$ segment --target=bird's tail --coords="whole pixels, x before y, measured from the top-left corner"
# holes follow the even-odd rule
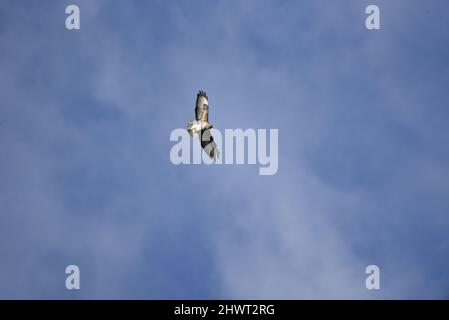
[[[187,130],[190,136],[193,136],[194,132],[193,131],[193,121],[189,121],[191,122],[188,122],[187,126]]]

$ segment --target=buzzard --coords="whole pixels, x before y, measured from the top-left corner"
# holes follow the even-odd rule
[[[220,153],[215,142],[214,141],[212,136],[210,130],[213,126],[209,121],[208,117],[209,113],[209,109],[208,98],[206,92],[200,90],[197,95],[196,101],[195,112],[196,120],[188,122],[187,126],[187,130],[191,137],[192,135],[198,134],[203,149],[210,158],[214,160],[219,157]]]

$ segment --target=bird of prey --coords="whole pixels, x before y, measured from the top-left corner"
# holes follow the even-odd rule
[[[209,107],[207,93],[201,90],[197,94],[195,110],[195,114],[196,120],[188,122],[187,126],[187,130],[191,136],[198,134],[201,144],[201,146],[208,156],[214,160],[219,157],[220,153],[216,144],[214,141],[210,131],[214,127],[209,121],[208,114],[209,116]]]

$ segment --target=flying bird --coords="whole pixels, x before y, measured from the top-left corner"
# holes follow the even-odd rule
[[[216,144],[214,141],[210,131],[214,127],[209,121],[208,114],[209,116],[209,108],[208,97],[205,91],[200,90],[197,95],[196,102],[195,110],[195,114],[196,120],[188,122],[187,126],[187,130],[191,137],[192,136],[198,134],[201,144],[201,146],[206,153],[211,159],[215,159],[219,157],[220,153]]]

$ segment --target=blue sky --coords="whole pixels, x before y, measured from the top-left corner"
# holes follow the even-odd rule
[[[361,298],[449,298],[449,236],[449,93],[449,24],[446,1],[157,1],[2,1],[0,15],[0,298],[107,298],[168,299],[251,298]],[[195,94],[201,88],[210,96],[210,117],[216,128],[279,128],[279,172],[273,176],[259,176],[257,166],[174,166],[170,161],[170,132],[192,120]],[[368,31],[365,27],[365,7],[376,3],[381,9],[381,31]],[[81,291],[65,290],[65,266],[75,264],[81,268]],[[365,266],[376,263],[381,269],[381,290],[365,290]],[[81,30],[65,30],[65,6],[77,3],[81,11]]]

